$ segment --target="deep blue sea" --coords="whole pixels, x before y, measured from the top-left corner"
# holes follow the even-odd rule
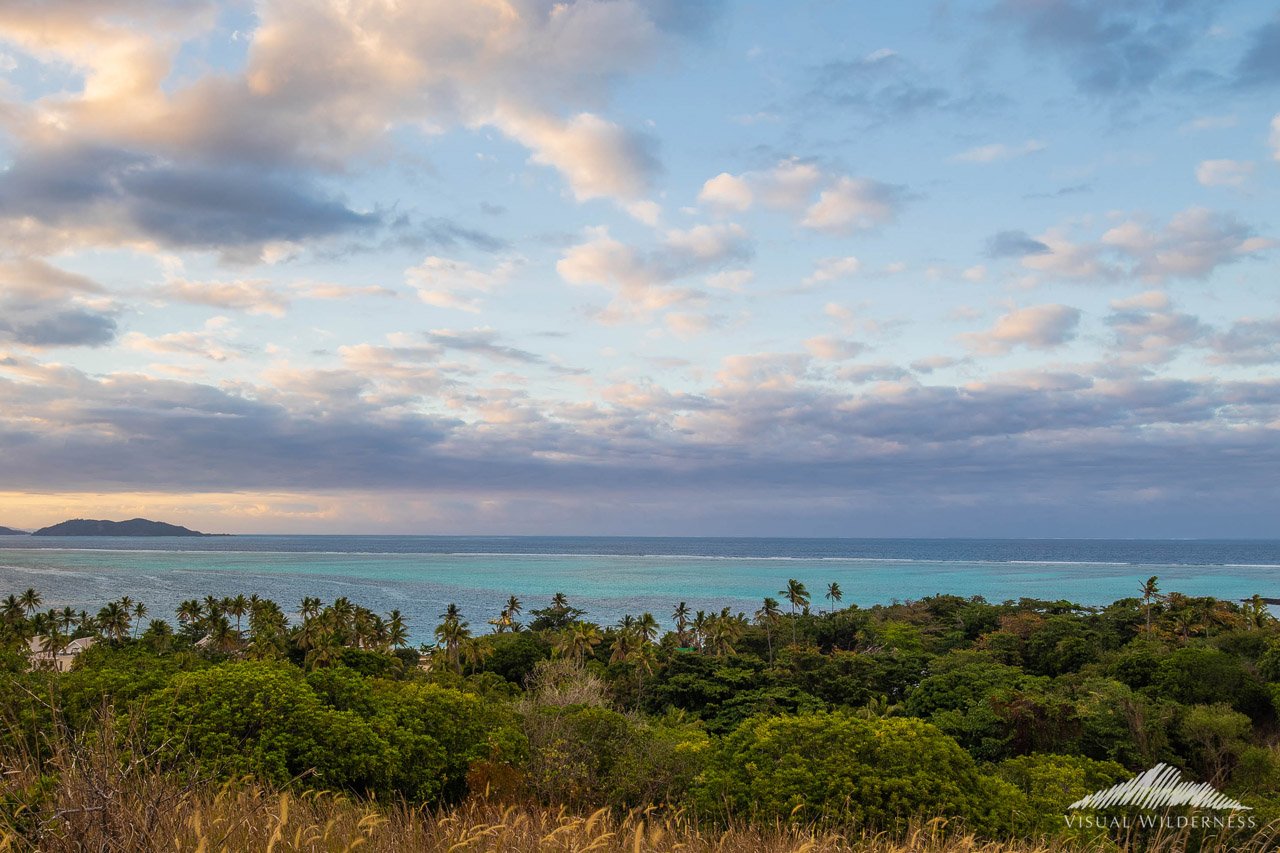
[[[125,594],[148,605],[151,615],[172,618],[174,607],[185,598],[255,593],[278,601],[289,610],[306,594],[329,600],[341,595],[383,613],[395,607],[406,614],[415,642],[426,641],[446,604],[456,602],[478,632],[513,593],[529,608],[544,606],[552,594],[561,591],[599,623],[614,623],[622,614],[649,611],[665,620],[678,600],[695,608],[755,611],[764,595],[776,595],[790,577],[804,581],[822,607],[821,593],[832,580],[841,583],[847,603],[865,605],[915,599],[937,593],[983,596],[994,601],[1031,597],[1099,604],[1134,595],[1147,576],[1159,575],[1163,590],[1238,599],[1257,594],[1280,598],[1280,540],[1064,540],[353,536],[243,536],[208,538],[109,538],[0,536],[0,597],[33,586],[41,591],[47,606],[95,610],[108,600]]]

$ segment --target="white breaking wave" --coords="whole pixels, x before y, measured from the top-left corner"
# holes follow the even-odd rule
[[[1131,779],[1087,796],[1070,805],[1068,810],[1083,809],[1098,809],[1125,805],[1151,809],[1179,806],[1224,810],[1251,810],[1251,808],[1217,791],[1207,783],[1181,782],[1179,770],[1162,763]]]

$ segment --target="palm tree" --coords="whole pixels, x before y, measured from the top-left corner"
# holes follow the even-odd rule
[[[223,612],[223,601],[212,595],[208,595],[203,598],[204,609],[208,618],[212,619],[219,615]]]
[[[493,647],[481,637],[470,637],[462,641],[460,652],[463,662],[464,660],[473,675],[484,661],[494,653]]]
[[[569,606],[568,600],[565,594],[561,592],[558,592],[553,595],[551,603],[552,608],[558,610],[566,610]]]
[[[576,663],[581,663],[583,659],[592,649],[600,644],[602,638],[598,627],[590,623],[579,622],[561,631],[555,642],[554,649],[557,653],[572,660]]]
[[[304,662],[308,668],[318,668],[339,662],[342,657],[344,647],[338,640],[335,634],[328,632],[320,635],[304,656]]]
[[[488,620],[488,624],[493,625],[495,633],[504,633],[508,631],[518,631],[519,624],[515,619],[521,609],[521,603],[517,597],[512,594],[506,604],[495,618]]]
[[[1198,632],[1204,629],[1205,625],[1200,613],[1196,609],[1189,607],[1184,607],[1173,613],[1173,621],[1179,632],[1184,642],[1188,641],[1192,633]]]
[[[209,636],[213,648],[218,651],[226,653],[232,652],[239,646],[240,640],[239,631],[233,630],[229,621],[225,615],[220,614],[211,621]]]
[[[698,610],[695,614],[691,622],[693,630],[693,636],[694,646],[700,651],[702,651],[709,617],[704,611]]]
[[[1270,619],[1268,607],[1263,597],[1256,593],[1244,603],[1243,610],[1248,628],[1252,630],[1264,627]]]
[[[1151,576],[1139,589],[1145,606],[1146,614],[1146,631],[1149,636],[1152,625],[1152,606],[1153,602],[1161,600],[1165,597],[1160,594],[1158,584],[1158,576]]]
[[[715,657],[735,654],[736,649],[735,644],[740,640],[743,632],[742,619],[729,614],[728,608],[724,608],[720,615],[710,618],[707,630],[707,645]]]
[[[134,627],[133,631],[134,637],[136,640],[138,630],[141,626],[142,620],[145,616],[147,612],[147,608],[145,604],[139,601],[133,606]]]
[[[336,599],[331,607],[332,612],[340,625],[344,627],[348,625],[355,615],[356,607],[347,597],[343,596]]]
[[[56,660],[57,656],[65,650],[70,642],[70,637],[59,630],[56,625],[51,625],[45,636],[44,650],[48,655],[51,660]]]
[[[294,633],[294,641],[297,647],[305,652],[309,652],[321,644],[323,640],[328,639],[331,635],[322,624],[321,620],[313,617],[304,620]]]
[[[241,619],[249,609],[249,603],[243,594],[238,594],[227,601],[227,612],[236,618],[236,631],[238,635],[241,630]]]
[[[645,612],[639,618],[636,623],[636,628],[640,635],[647,644],[652,644],[657,642],[660,632],[660,627],[655,617],[649,612]]]
[[[69,634],[73,626],[77,620],[77,615],[73,608],[66,606],[58,613],[58,621],[63,631]]]
[[[354,636],[354,640],[356,648],[365,648],[373,645],[378,631],[378,617],[366,608],[357,606],[354,610],[351,620],[352,632]]]
[[[387,621],[377,614],[372,614],[371,621],[370,638],[376,649],[385,653],[391,650],[389,635],[389,627]]]
[[[16,622],[21,619],[25,618],[25,609],[22,603],[17,596],[10,594],[4,600],[0,607],[0,614],[2,614],[6,622]]]
[[[106,604],[99,612],[97,619],[100,630],[111,639],[118,641],[128,635],[130,624],[130,614],[128,609],[123,606],[121,601],[113,601]]]
[[[461,619],[460,611],[456,604],[450,603],[440,618],[444,621],[433,630],[438,642],[444,647],[447,657],[456,670],[460,671],[459,650],[461,643],[470,637],[469,624]]]
[[[29,618],[37,610],[42,602],[42,596],[33,588],[29,588],[19,596],[19,601]]]
[[[754,613],[756,624],[765,628],[770,662],[774,660],[772,641],[772,631],[781,615],[779,602],[771,597],[765,597],[761,608]]]
[[[397,649],[406,647],[408,643],[408,631],[404,618],[398,609],[394,609],[388,614],[387,625],[387,641],[392,647]]]
[[[322,607],[322,601],[317,597],[304,597],[301,601],[299,609],[299,613],[305,623],[307,621],[318,615]]]
[[[828,584],[827,591],[824,597],[831,603],[831,611],[834,612],[834,605],[840,603],[843,597],[842,590],[838,582],[832,582]]]
[[[797,642],[795,613],[797,607],[807,607],[810,599],[809,593],[805,585],[797,579],[788,579],[787,587],[779,592],[789,602],[791,610],[793,634],[793,646]]]
[[[611,653],[610,663],[624,663],[629,662],[636,652],[640,644],[635,630],[619,629],[615,634],[614,640],[611,646]]]
[[[687,647],[686,632],[688,627],[691,610],[685,602],[682,601],[677,604],[672,613],[672,618],[675,620],[678,643],[681,647]]]
[[[175,611],[179,622],[185,625],[193,625],[199,623],[203,618],[203,608],[200,601],[195,599],[182,601]]]
[[[143,640],[151,645],[153,649],[166,649],[170,647],[173,635],[173,629],[168,622],[161,619],[151,619],[143,636]]]

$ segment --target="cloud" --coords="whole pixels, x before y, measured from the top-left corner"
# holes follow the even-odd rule
[[[821,335],[804,340],[805,349],[815,358],[825,361],[843,361],[852,359],[857,357],[867,350],[866,345],[859,342],[828,335]]]
[[[1092,185],[1083,183],[1065,186],[1053,191],[1047,192],[1028,193],[1023,195],[1024,199],[1032,200],[1047,199],[1056,199],[1088,192],[1092,190]]]
[[[972,148],[955,155],[951,159],[956,162],[984,164],[1022,157],[1045,150],[1048,146],[1039,140],[1029,140],[1021,144],[1012,146],[1001,143],[996,143]]]
[[[517,113],[503,108],[494,119],[498,125],[533,149],[532,162],[554,167],[564,175],[578,200],[597,198],[637,199],[650,189],[653,178],[660,168],[655,152],[656,144],[652,138],[623,128],[592,114],[581,113],[565,121],[542,115]]]
[[[62,298],[76,295],[105,294],[105,289],[99,283],[86,276],[66,271],[38,258],[20,256],[0,260],[0,296],[11,298],[42,299]]]
[[[664,233],[658,245],[646,250],[638,249],[613,238],[606,228],[590,229],[587,241],[570,248],[557,263],[557,271],[568,283],[597,285],[611,289],[615,295],[614,303],[599,317],[606,323],[628,319],[645,320],[654,313],[682,304],[695,303],[704,298],[697,290],[675,284],[680,280],[695,275],[735,269],[750,259],[754,248],[745,229],[735,224],[695,226],[686,230],[673,229]]]
[[[1199,116],[1187,122],[1179,128],[1181,132],[1196,132],[1210,130],[1224,129],[1235,127],[1238,123],[1238,117],[1234,114],[1226,114],[1224,115],[1209,115]]]
[[[11,490],[93,491],[109,480],[117,489],[165,493],[341,492],[350,500],[514,503],[513,515],[459,516],[460,523],[477,527],[498,517],[505,529],[536,531],[523,508],[531,503],[556,507],[536,524],[562,526],[593,512],[586,530],[628,532],[637,505],[669,512],[652,532],[747,531],[813,532],[809,501],[850,508],[892,503],[891,518],[918,534],[978,522],[989,512],[1034,507],[1045,531],[1061,531],[1062,515],[1091,507],[1078,523],[1105,523],[1136,491],[1155,490],[1168,497],[1156,509],[1190,519],[1209,511],[1217,523],[1260,501],[1271,507],[1280,455],[1268,423],[1280,416],[1280,382],[1150,378],[1098,379],[1065,371],[1027,371],[954,386],[910,383],[890,365],[846,365],[815,371],[806,354],[766,353],[726,357],[717,373],[691,391],[674,392],[639,382],[602,400],[477,396],[437,369],[438,347],[427,342],[345,351],[341,370],[280,372],[268,384],[236,383],[221,387],[128,374],[97,376],[11,354],[0,356],[0,437],[24,452],[0,455],[0,480]],[[732,505],[674,528],[674,509]],[[746,526],[739,507],[769,492]],[[983,514],[956,515],[956,502],[978,501]],[[1263,531],[1269,518],[1255,513],[1241,531]],[[859,378],[885,383],[850,389]],[[1122,521],[1131,533],[1136,517],[1126,513]]]
[[[1171,298],[1163,291],[1149,291],[1111,302],[1112,313],[1105,320],[1114,329],[1115,336],[1109,361],[1114,364],[1148,367],[1167,364],[1188,348],[1208,349],[1207,361],[1214,365],[1253,366],[1280,362],[1280,317],[1239,319],[1224,328],[1216,329],[1195,316],[1175,310]]]
[[[749,182],[746,178],[723,172],[713,178],[706,180],[698,196],[699,203],[722,210],[742,212],[751,208],[754,196]]]
[[[1280,82],[1280,18],[1276,18],[1254,31],[1251,37],[1249,48],[1242,57],[1236,69],[1235,80],[1236,84],[1242,87],[1261,87],[1272,86]]]
[[[962,360],[947,356],[937,355],[915,360],[910,363],[910,369],[916,373],[927,375],[939,370],[947,369],[960,364]]]
[[[1271,119],[1270,128],[1270,134],[1269,141],[1274,160],[1280,161],[1280,113]]]
[[[18,223],[39,223],[50,249],[68,242],[94,244],[139,244],[151,242],[171,248],[248,249],[258,255],[268,243],[295,241],[367,228],[378,223],[377,214],[355,212],[338,200],[321,194],[305,180],[257,175],[235,168],[221,170],[179,167],[158,158],[112,148],[79,146],[21,151],[0,175],[0,217],[18,232]]]
[[[378,285],[350,285],[324,282],[302,281],[293,284],[293,290],[299,298],[319,300],[346,300],[366,296],[385,298],[396,298],[400,295],[396,290]]]
[[[832,257],[820,259],[815,265],[814,270],[803,282],[807,285],[815,285],[848,278],[857,274],[861,268],[860,260],[852,255],[843,257]]]
[[[19,257],[0,260],[0,341],[32,348],[81,347],[100,347],[110,344],[117,335],[117,310],[105,296],[105,289],[92,279],[54,266],[39,258]]]
[[[996,27],[1014,26],[1030,52],[1056,55],[1079,89],[1089,94],[1109,96],[1144,92],[1179,69],[1195,40],[1206,30],[1211,9],[1196,3],[1171,3],[1164,0],[1135,0],[1118,4],[1104,0],[1047,0],[1038,3],[1025,0],[1001,0],[994,8],[991,16]]]
[[[117,333],[117,323],[112,313],[80,307],[50,308],[26,307],[9,303],[2,306],[3,315],[0,319],[0,340],[35,348],[76,347],[101,347],[112,343]]]
[[[210,249],[253,260],[271,243],[301,243],[390,225],[378,212],[355,210],[325,188],[325,178],[343,174],[356,157],[387,152],[406,128],[431,134],[457,127],[493,127],[530,149],[530,160],[561,172],[576,198],[615,197],[637,211],[659,167],[653,140],[598,113],[614,80],[673,55],[682,37],[698,37],[719,14],[720,3],[702,2],[674,11],[668,3],[522,0],[505,6],[474,0],[390,6],[376,2],[320,3],[268,0],[258,4],[243,56],[212,73],[188,75],[183,57],[219,23],[220,7],[214,2],[138,3],[131,0],[88,0],[84,3],[41,4],[41,14],[10,4],[0,11],[0,35],[38,61],[73,69],[69,89],[7,113],[15,159],[0,181],[0,219],[43,226],[25,239],[44,253],[84,245],[147,242],[170,248]]]
[[[1053,228],[1034,238],[1050,250],[1021,256],[1022,267],[1054,278],[1100,282],[1126,278],[1138,278],[1151,282],[1161,282],[1172,279],[1204,279],[1220,267],[1262,254],[1275,246],[1277,241],[1259,235],[1247,224],[1232,215],[1201,208],[1189,208],[1176,214],[1163,226],[1153,227],[1146,217],[1135,216],[1115,224],[1095,240],[1077,240],[1064,228]]]
[[[1114,347],[1118,354],[1111,357],[1116,363],[1135,365],[1151,365],[1167,363],[1177,356],[1181,348],[1204,337],[1209,330],[1197,317],[1172,310],[1172,302],[1165,293],[1157,291],[1149,291],[1130,298],[1112,301],[1112,312],[1105,321],[1115,332]]]
[[[705,182],[699,194],[700,202],[722,213],[747,211],[757,202],[768,208],[797,212],[808,206],[819,187],[831,180],[817,165],[794,158],[780,161],[770,169],[746,172],[740,175],[723,172]]]
[[[735,269],[708,274],[703,279],[709,288],[734,292],[743,292],[747,284],[754,280],[754,272],[749,269]]]
[[[1135,261],[1130,274],[1155,281],[1171,278],[1205,278],[1219,266],[1261,253],[1275,246],[1274,240],[1256,235],[1250,227],[1230,214],[1216,213],[1203,208],[1191,208],[1174,215],[1163,229],[1154,232],[1137,220],[1126,221],[1103,234],[1100,242]]]
[[[454,350],[479,354],[493,360],[531,364],[543,363],[544,359],[537,354],[502,343],[500,332],[491,328],[477,328],[469,330],[436,329],[428,332],[423,336],[427,342],[444,350]]]
[[[984,354],[995,355],[1006,353],[1016,347],[1025,347],[1029,349],[1051,349],[1067,343],[1073,339],[1081,316],[1080,309],[1060,304],[1047,304],[1014,310],[1001,316],[990,330],[985,332],[965,333],[959,337],[973,351]]]
[[[908,59],[890,49],[880,49],[854,60],[829,62],[815,69],[812,95],[828,108],[832,105],[876,123],[883,123],[908,119],[921,114],[979,108],[990,105],[993,99],[979,95],[957,95],[946,85]]]
[[[836,379],[854,384],[860,384],[870,382],[895,382],[909,377],[911,372],[899,366],[887,363],[878,363],[874,364],[850,365],[842,366],[835,371]]]
[[[225,317],[215,317],[206,322],[201,330],[170,333],[155,336],[151,336],[138,332],[130,332],[121,339],[121,344],[127,349],[136,351],[169,356],[175,355],[196,357],[216,362],[223,362],[243,357],[248,351],[244,346],[234,343],[235,330]]]
[[[721,214],[745,212],[758,204],[770,209],[789,211],[798,215],[801,227],[838,235],[845,235],[874,228],[894,221],[908,198],[906,188],[868,178],[826,173],[815,164],[792,158],[778,163],[770,169],[746,172],[739,175],[723,172],[705,182],[699,193],[699,202]]]
[[[465,262],[428,255],[418,266],[406,270],[406,278],[410,285],[415,287],[421,301],[438,307],[451,308],[472,312],[479,312],[484,304],[481,297],[494,293],[508,282],[520,266],[520,261],[512,259],[502,261],[490,269],[483,270]]]
[[[1226,329],[1212,335],[1207,341],[1213,352],[1208,359],[1211,363],[1223,365],[1259,365],[1280,363],[1280,316],[1265,319],[1247,318],[1236,321]]]
[[[1231,187],[1242,187],[1254,172],[1255,164],[1247,161],[1237,161],[1228,159],[1204,160],[1197,166],[1196,173],[1197,181],[1202,185],[1208,187],[1226,186]]]
[[[807,210],[800,224],[804,227],[837,235],[845,235],[874,228],[894,221],[905,201],[904,188],[862,178],[846,177],[838,178],[835,184],[821,193],[818,200]]]
[[[770,169],[758,172],[749,172],[744,176],[765,206],[773,209],[798,210],[806,206],[819,186],[832,180],[817,165],[796,159],[788,159],[780,162]]]
[[[1052,251],[1047,244],[1031,237],[1024,231],[1015,230],[1005,230],[997,233],[987,240],[986,255],[991,258],[1020,257],[1037,254],[1048,254]]]
[[[227,281],[195,281],[179,277],[171,277],[157,289],[157,293],[167,299],[195,304],[205,305],[227,310],[245,311],[252,314],[262,314],[280,317],[286,313],[289,303],[287,296],[276,290],[269,279],[239,279]]]
[[[724,318],[701,312],[670,312],[663,317],[664,324],[676,337],[684,339],[693,339],[723,325]]]

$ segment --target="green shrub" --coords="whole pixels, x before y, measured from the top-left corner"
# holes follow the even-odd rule
[[[1256,721],[1272,715],[1271,699],[1256,675],[1247,669],[1239,659],[1218,649],[1199,646],[1190,646],[1175,650],[1159,661],[1153,684],[1160,695],[1185,704],[1208,704],[1225,702]]]
[[[1119,763],[1108,761],[1096,761],[1085,757],[1048,754],[1037,754],[1008,759],[996,765],[996,775],[1018,788],[1025,795],[1028,808],[1026,823],[1035,834],[1052,835],[1062,834],[1065,828],[1063,817],[1070,804],[1091,793],[1107,788],[1128,777],[1129,773]]]
[[[272,784],[284,785],[296,780],[321,788],[402,795],[420,803],[463,794],[468,766],[477,759],[501,760],[521,754],[522,740],[501,706],[486,704],[476,696],[430,684],[366,679],[343,667],[304,674],[290,665],[264,662],[224,663],[198,672],[180,674],[148,704],[151,739],[172,762],[192,755],[202,766],[226,778],[249,774]]]
[[[533,793],[544,802],[593,807],[598,806],[641,807],[653,803],[671,802],[683,796],[701,770],[709,742],[706,735],[698,726],[682,723],[672,717],[655,720],[637,719],[600,706],[575,705],[558,707],[528,705],[521,716],[529,742],[528,784]]]
[[[768,820],[785,819],[851,821],[856,827],[890,829],[903,826],[913,818],[946,817],[963,820],[975,829],[996,832],[1012,830],[1016,813],[1026,811],[1020,795],[1011,785],[980,773],[971,757],[952,739],[927,722],[909,718],[860,719],[844,710],[791,716],[758,717],[743,724],[711,752],[707,768],[695,789],[694,798],[700,809],[711,814],[730,814]]]
[[[392,758],[389,747],[358,714],[325,707],[297,668],[268,662],[228,663],[176,676],[168,687],[154,696],[148,706],[151,738],[165,755],[178,762],[190,754],[204,767],[225,777],[252,775],[270,783],[284,785],[303,776],[321,788],[385,789],[385,768]]]

